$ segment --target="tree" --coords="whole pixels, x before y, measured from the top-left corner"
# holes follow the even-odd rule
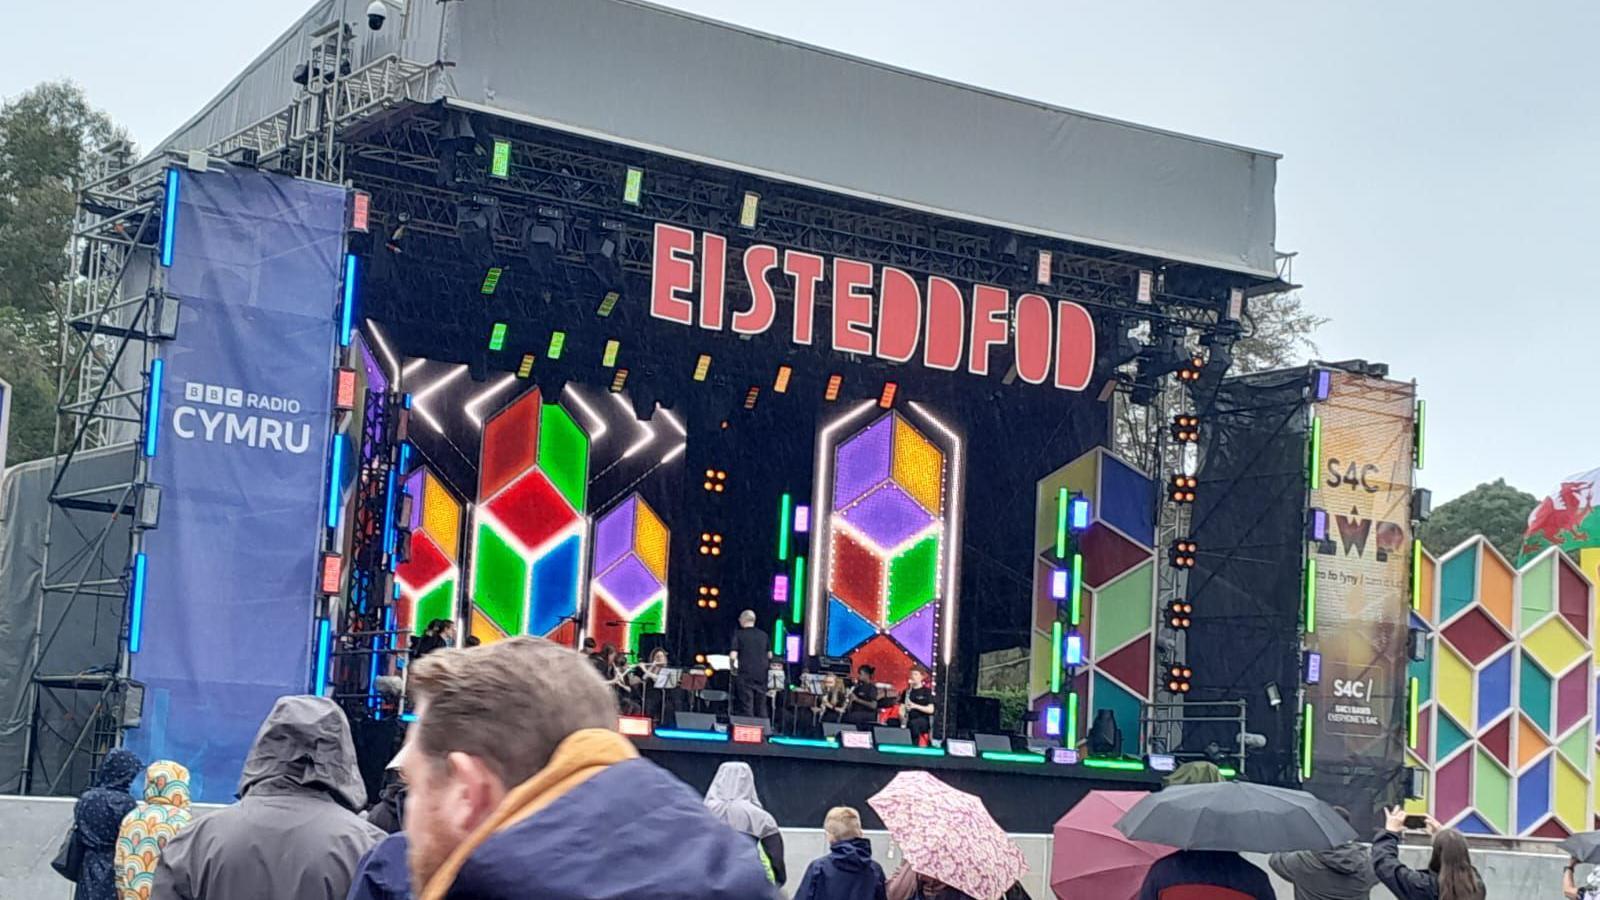
[[[1257,297],[1248,302],[1244,334],[1234,345],[1234,365],[1230,374],[1242,374],[1299,365],[1318,351],[1313,337],[1317,329],[1330,320],[1307,311],[1299,294],[1295,292]]]
[[[1520,550],[1528,517],[1539,501],[1536,497],[1506,484],[1502,477],[1491,483],[1480,484],[1472,490],[1436,508],[1429,520],[1420,527],[1420,535],[1425,547],[1435,555],[1442,554],[1475,535],[1483,535],[1509,560],[1515,561]]]
[[[64,304],[75,191],[96,148],[124,135],[105,114],[90,107],[81,88],[69,82],[46,82],[0,105],[0,377],[13,385],[11,430],[6,464],[37,458],[52,453],[57,363],[56,342]]]

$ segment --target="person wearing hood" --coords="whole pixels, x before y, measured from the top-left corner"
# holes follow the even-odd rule
[[[758,796],[751,767],[745,762],[726,762],[721,764],[705,796],[705,804],[714,816],[736,831],[755,839],[765,857],[775,884],[782,886],[786,881],[784,847],[781,832],[773,816],[765,810]]]
[[[824,831],[830,845],[829,854],[810,863],[794,895],[794,900],[886,900],[886,878],[881,866],[873,859],[870,841],[863,834],[858,811],[850,807],[835,807],[828,812],[824,821]]]
[[[82,795],[73,809],[77,838],[83,852],[76,896],[77,900],[116,900],[115,851],[123,818],[138,805],[130,790],[131,784],[144,768],[141,759],[131,752],[120,748],[111,751],[104,757],[94,778],[93,786]]]
[[[358,860],[386,835],[360,817],[366,798],[347,718],[331,699],[312,696],[280,697],[264,721],[247,756],[238,787],[238,802],[196,820],[168,843],[158,863],[151,900],[263,900],[292,897],[301,900],[343,900],[350,888]]]
[[[1353,840],[1327,850],[1273,853],[1268,860],[1269,867],[1280,877],[1295,887],[1295,900],[1366,900],[1377,881],[1368,849]],[[1342,806],[1333,808],[1348,824],[1351,815]]]
[[[719,822],[681,781],[641,756],[634,745],[616,732],[618,711],[615,695],[583,656],[544,638],[514,637],[471,649],[442,649],[416,664],[409,675],[418,710],[400,755],[408,789],[407,841],[412,892],[416,900],[622,900],[769,900],[775,896],[748,841]]]
[[[145,773],[144,800],[125,816],[121,824],[115,856],[116,887],[120,900],[148,900],[152,889],[156,864],[166,845],[191,822],[189,784],[190,774],[186,767],[169,760],[161,760],[150,764]]]

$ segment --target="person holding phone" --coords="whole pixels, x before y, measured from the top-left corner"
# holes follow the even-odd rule
[[[1563,869],[1563,896],[1569,900],[1597,900],[1600,896],[1600,867],[1591,870],[1583,885],[1578,885],[1576,877],[1576,869],[1581,863],[1577,858],[1571,858]]]
[[[1420,817],[1421,826],[1432,838],[1432,853],[1428,867],[1421,871],[1409,868],[1399,861],[1400,835],[1418,818],[1409,818],[1403,808],[1398,806],[1385,811],[1385,829],[1374,840],[1371,851],[1372,861],[1376,876],[1398,900],[1486,900],[1486,888],[1481,875],[1471,862],[1469,847],[1464,836],[1457,830],[1444,827],[1432,817]]]
[[[1294,886],[1295,900],[1366,900],[1377,881],[1369,852],[1359,843],[1353,840],[1327,850],[1285,852],[1272,854],[1268,860],[1269,867],[1280,877]],[[1346,821],[1350,822],[1350,813],[1342,807],[1333,807],[1334,811]]]

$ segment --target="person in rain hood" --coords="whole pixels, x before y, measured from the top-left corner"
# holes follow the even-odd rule
[[[1327,850],[1274,853],[1268,859],[1269,867],[1280,877],[1295,887],[1295,900],[1366,900],[1377,881],[1368,849],[1353,840]],[[1348,824],[1351,815],[1342,806],[1333,808]]]
[[[400,755],[408,789],[407,839],[412,891],[416,900],[613,900],[765,900],[774,896],[749,841],[718,822],[683,783],[645,758],[616,731],[618,712],[615,695],[583,655],[542,638],[516,637],[471,649],[440,649],[413,667],[409,681],[417,701],[417,714]]]
[[[829,854],[810,863],[794,895],[794,900],[886,900],[886,877],[881,867],[872,857],[872,846],[863,834],[858,811],[850,807],[833,807],[824,819],[824,831],[830,846]]]
[[[721,764],[706,794],[705,806],[720,820],[736,831],[755,839],[764,855],[774,883],[781,886],[787,882],[782,835],[774,817],[764,809],[757,793],[752,768],[745,762],[726,762]]]
[[[1198,897],[1205,888],[1230,890],[1241,896],[1255,900],[1276,900],[1276,893],[1266,872],[1246,860],[1238,852],[1226,851],[1181,850],[1157,861],[1147,873],[1136,900],[1160,900],[1164,892],[1177,888],[1186,888]],[[1219,783],[1226,782],[1219,768],[1212,763],[1197,761],[1182,765],[1165,780],[1167,786]]]
[[[145,773],[144,800],[125,816],[121,824],[115,855],[116,889],[121,900],[147,900],[151,893],[156,863],[165,847],[191,820],[189,785],[190,774],[186,767],[169,759],[151,763]]]
[[[280,697],[262,724],[244,764],[238,788],[239,802],[196,820],[168,843],[157,866],[152,900],[343,900],[349,891],[358,860],[386,834],[357,815],[367,800],[347,719],[332,699],[310,696]]]
[[[144,767],[138,756],[124,749],[115,749],[105,756],[95,776],[93,786],[81,796],[74,808],[74,820],[83,855],[76,896],[77,900],[117,900],[114,855],[122,820],[138,803],[130,792],[131,784]]]

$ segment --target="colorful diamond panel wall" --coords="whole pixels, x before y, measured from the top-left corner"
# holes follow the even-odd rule
[[[1424,552],[1419,582],[1423,586],[1412,625],[1427,632],[1428,659],[1411,664],[1410,676],[1417,688],[1418,718],[1406,762],[1429,773],[1426,798],[1410,804],[1468,832],[1529,837],[1560,838],[1593,828],[1595,762],[1593,588],[1578,567],[1554,548],[1515,569],[1483,537],[1476,537],[1436,559]]]
[[[608,644],[638,654],[640,636],[665,631],[668,603],[667,587],[669,534],[667,526],[642,496],[635,492],[598,518],[595,526],[592,593],[586,634],[602,645]]]
[[[933,670],[940,627],[940,606],[949,565],[947,544],[951,518],[949,503],[951,464],[947,452],[898,412],[887,412],[839,441],[832,452],[831,507],[826,517],[827,573],[826,654],[851,657],[853,665],[873,664],[879,680],[903,685],[913,665]]]
[[[410,557],[395,569],[395,578],[399,591],[395,627],[418,634],[434,619],[456,619],[460,576],[460,534],[463,506],[436,475],[424,466],[413,471],[406,480],[405,493],[412,498]]]
[[[1075,685],[1065,685],[1062,691],[1076,690],[1080,695],[1077,735],[1084,736],[1096,710],[1112,709],[1123,734],[1125,752],[1137,754],[1138,726],[1141,705],[1152,700],[1154,665],[1153,650],[1156,615],[1156,558],[1152,520],[1156,487],[1148,476],[1103,448],[1097,448],[1047,475],[1037,484],[1032,636],[1029,697],[1036,712],[1057,701],[1050,692],[1051,669],[1054,663],[1052,625],[1058,620],[1053,575],[1060,566],[1055,554],[1058,526],[1057,508],[1061,488],[1084,497],[1090,506],[1090,527],[1072,536],[1070,549],[1083,557],[1079,632],[1085,657]]]
[[[479,494],[473,530],[472,587],[473,609],[472,634],[487,642],[509,635],[533,634],[574,645],[587,553],[588,521],[585,515],[590,440],[562,405],[543,403],[538,388],[523,394],[484,424],[479,469]]]

